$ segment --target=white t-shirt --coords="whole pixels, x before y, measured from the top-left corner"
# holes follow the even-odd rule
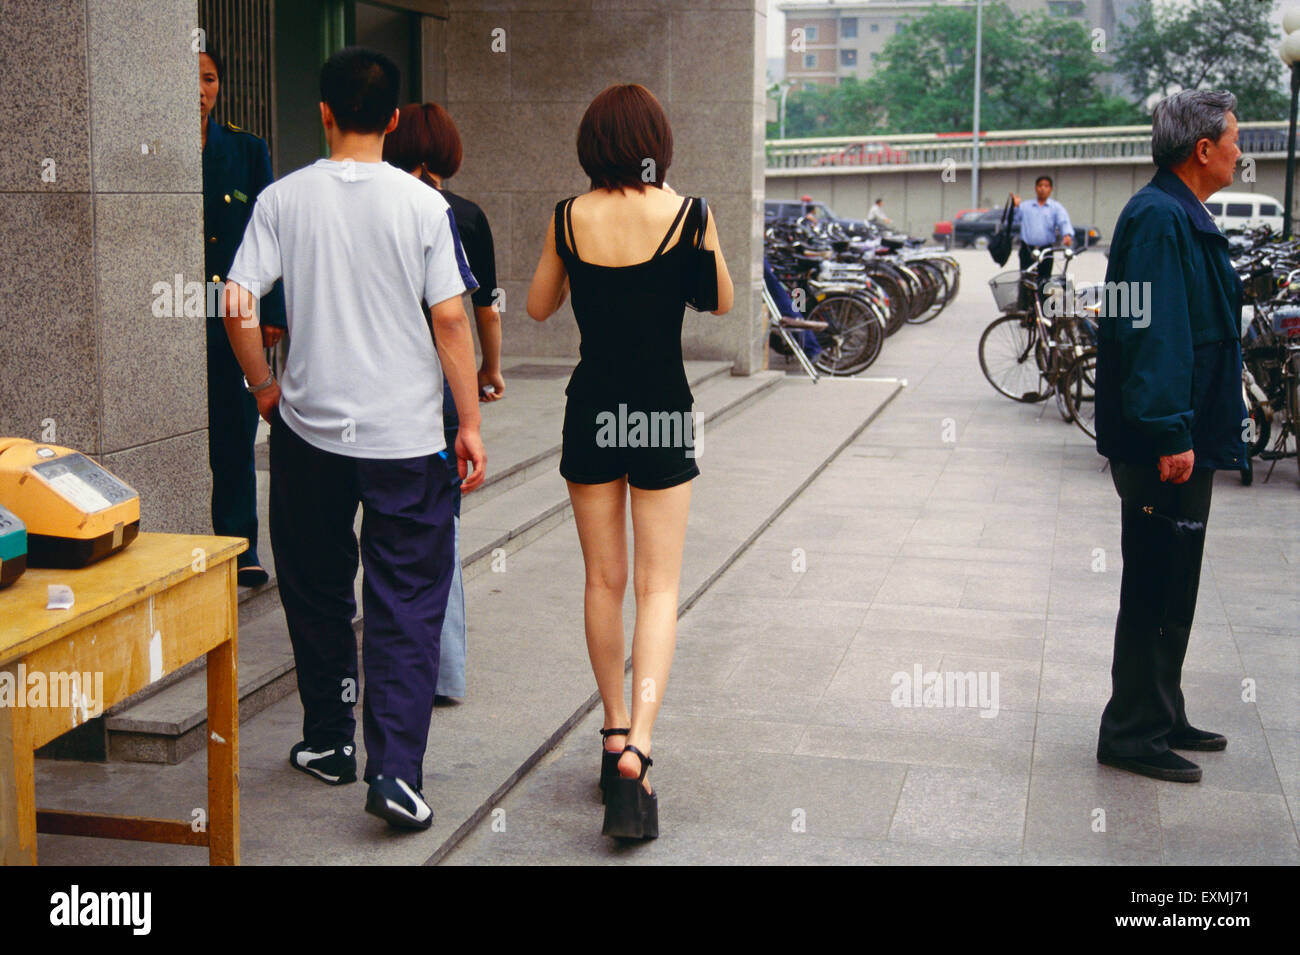
[[[445,449],[442,415],[442,372],[422,300],[432,306],[478,287],[465,258],[449,206],[439,192],[389,164],[322,159],[267,186],[259,196],[227,277],[258,297],[282,277],[291,347],[281,378],[280,416],[306,443],[348,457],[390,459],[425,456]]]

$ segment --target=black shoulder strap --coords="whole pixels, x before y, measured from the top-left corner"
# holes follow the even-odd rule
[[[562,257],[570,250],[571,240],[571,219],[569,215],[569,207],[576,196],[558,201],[554,211],[555,239],[556,252]]]
[[[663,252],[672,236],[676,231],[678,225],[682,220],[691,202],[690,197],[684,199],[671,225],[660,244],[656,250],[653,257],[656,258]],[[682,232],[685,233],[685,227]]]
[[[567,241],[567,245],[575,257],[578,257],[576,246],[576,241],[572,225],[571,216],[571,206],[577,197],[571,197],[567,202],[565,208],[565,221]]]

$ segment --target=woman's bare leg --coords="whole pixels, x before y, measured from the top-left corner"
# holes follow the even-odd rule
[[[627,742],[650,755],[652,733],[666,686],[675,647],[679,583],[691,490],[689,481],[674,487],[660,490],[630,489],[634,545],[634,584],[636,599],[636,618],[632,648],[633,676],[632,718]],[[619,773],[626,777],[637,777],[641,768],[640,760],[629,752],[619,762]]]
[[[588,651],[604,707],[604,728],[627,727],[630,721],[624,690],[626,657],[623,618],[623,605],[628,573],[626,533],[626,478],[590,486],[567,481],[585,566],[584,620]],[[626,737],[612,736],[606,739],[606,748],[612,751],[622,751]]]

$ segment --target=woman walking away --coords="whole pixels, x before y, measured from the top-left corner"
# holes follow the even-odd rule
[[[479,402],[497,401],[505,395],[500,367],[501,349],[501,320],[495,303],[497,283],[493,237],[486,216],[478,205],[447,190],[443,183],[460,169],[463,151],[461,138],[450,115],[437,103],[409,104],[400,110],[397,128],[384,138],[383,161],[411,174],[438,191],[447,202],[469,267],[480,287],[470,294],[483,357],[477,378]],[[434,705],[452,704],[466,696],[467,627],[460,544],[460,497],[458,489],[455,501],[455,567],[440,643],[440,660]],[[443,409],[444,438],[448,448],[454,448],[460,421],[448,379],[444,378]],[[459,490],[458,464],[453,456],[448,462],[454,482]]]
[[[680,198],[663,183],[672,158],[672,133],[662,106],[648,90],[636,84],[609,86],[592,101],[579,125],[577,156],[592,185],[590,192],[557,203],[527,301],[528,314],[540,322],[559,310],[570,290],[581,338],[580,360],[568,384],[560,472],[567,481],[585,566],[585,625],[588,650],[604,708],[601,789],[606,805],[603,833],[619,838],[655,838],[658,834],[657,796],[647,781],[654,724],[661,705],[675,646],[679,580],[692,479],[700,473],[694,457],[693,400],[682,363],[681,336],[685,302],[698,275],[699,257],[692,253],[703,219],[702,201]],[[632,648],[634,694],[630,714],[624,692],[625,652],[622,611],[627,575],[625,516],[629,495],[633,526],[636,611]],[[734,289],[719,247],[715,221],[708,215],[702,245],[716,254],[717,316],[730,310]],[[646,436],[645,423],[664,432]]]

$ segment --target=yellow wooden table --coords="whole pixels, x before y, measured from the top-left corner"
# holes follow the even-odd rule
[[[36,832],[208,846],[210,864],[239,864],[237,633],[236,556],[248,547],[240,538],[143,533],[123,551],[81,570],[29,570],[0,595],[0,863],[36,864]],[[104,710],[203,654],[207,657],[208,747],[208,814],[206,831],[195,831],[189,821],[36,810],[33,751],[93,716],[85,704]],[[69,610],[47,610],[47,584],[70,585],[76,597]],[[27,694],[19,706],[7,690]],[[102,674],[102,697],[95,701],[98,675]]]

